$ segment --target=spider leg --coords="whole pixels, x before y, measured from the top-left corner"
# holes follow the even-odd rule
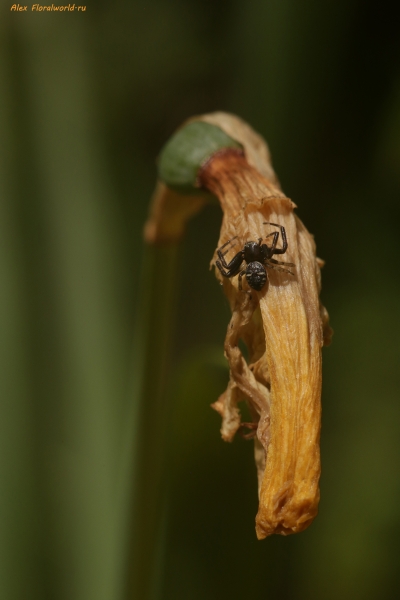
[[[238,236],[234,236],[234,237],[230,239],[218,249],[218,253],[219,252],[229,244],[230,244],[234,241],[233,240],[237,239]],[[222,253],[224,256],[229,250],[229,249]]]
[[[246,271],[246,268],[239,273],[238,282],[239,282],[238,285],[239,291],[242,291],[242,278]]]
[[[265,237],[268,237],[266,238],[273,236],[273,239],[271,247],[266,244],[263,245],[267,248],[268,256],[269,257],[273,257],[271,256],[275,253],[275,249],[278,241],[279,236],[279,232],[274,232]]]
[[[268,264],[270,263],[266,261],[265,263],[264,263],[266,267],[276,270],[280,272],[288,273],[294,276],[294,273],[288,270],[289,269],[284,269],[280,267],[276,266],[272,264]],[[272,259],[267,259],[270,260]]]
[[[292,267],[293,267],[297,266],[293,263],[280,261],[274,260],[276,259],[269,258],[268,260],[273,263],[275,264],[284,265]]]
[[[216,260],[216,265],[224,276],[230,277],[237,274],[240,269],[241,265],[243,261],[243,252],[241,251],[236,254],[229,263],[226,262],[223,254],[220,249],[217,252],[220,262]],[[223,270],[228,271],[228,274],[223,272]]]
[[[234,269],[228,270],[226,271],[219,261],[216,261],[215,265],[217,266],[220,272],[224,277],[229,278],[235,276],[240,268],[240,264],[238,269]]]
[[[274,254],[284,254],[286,251],[288,246],[285,229],[284,227],[278,224],[274,223],[265,222],[262,224],[268,224],[279,227],[280,229],[281,234],[282,238],[282,248],[280,249],[276,249],[276,245],[278,240],[279,234],[279,232],[275,232],[273,243],[271,247],[269,248],[271,256]]]

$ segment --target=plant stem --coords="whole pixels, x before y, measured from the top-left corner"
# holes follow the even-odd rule
[[[139,373],[139,379],[135,382],[138,403],[136,417],[136,446],[134,456],[134,486],[132,536],[131,541],[129,585],[128,597],[137,600],[155,600],[158,595],[159,583],[162,575],[159,561],[162,521],[165,504],[164,483],[164,462],[169,410],[166,399],[166,391],[174,312],[178,248],[177,242],[160,246],[145,245],[138,315],[138,327],[136,331],[136,359],[135,372]]]

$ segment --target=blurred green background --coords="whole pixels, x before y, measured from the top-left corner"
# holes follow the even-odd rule
[[[6,600],[123,600],[128,598],[132,463],[137,412],[134,394],[138,357],[133,345],[143,247],[142,229],[156,177],[155,161],[161,146],[181,122],[194,114],[223,109],[240,115],[267,139],[283,189],[298,205],[298,214],[315,235],[319,256],[325,259],[322,296],[335,330],[333,345],[324,352],[321,512],[309,530],[297,536],[256,541],[254,530],[257,496],[251,443],[239,439],[229,446],[219,439],[220,417],[208,407],[225,388],[228,374],[221,351],[230,310],[208,266],[218,238],[221,212],[212,204],[190,223],[179,257],[176,321],[168,371],[167,502],[162,510],[157,594],[160,600],[234,600],[257,597],[266,600],[390,600],[400,597],[400,281],[399,204],[400,182],[400,35],[395,3],[366,0],[189,0],[99,0],[80,13],[16,13],[2,1],[0,24],[0,241],[1,247],[0,598]]]

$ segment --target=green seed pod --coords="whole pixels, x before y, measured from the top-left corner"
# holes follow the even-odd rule
[[[202,121],[196,121],[188,124],[180,129],[170,138],[161,151],[158,162],[158,177],[171,188],[181,192],[195,192],[197,187],[197,175],[200,168],[213,154],[225,148],[233,148],[242,149],[242,145],[233,139],[218,127]]]

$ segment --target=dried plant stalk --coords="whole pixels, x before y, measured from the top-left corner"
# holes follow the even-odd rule
[[[242,425],[238,402],[247,401],[253,422],[250,426],[255,429],[255,454],[259,485],[259,508],[256,520],[256,532],[259,540],[274,533],[285,535],[301,531],[309,525],[317,514],[319,497],[320,456],[319,445],[321,414],[321,347],[329,342],[331,333],[326,311],[319,302],[321,261],[317,257],[313,238],[294,212],[295,204],[284,195],[270,163],[268,149],[263,139],[237,117],[222,112],[197,118],[219,127],[241,144],[243,149],[231,148],[214,153],[199,171],[197,185],[218,197],[223,211],[223,220],[217,248],[237,236],[232,256],[247,242],[267,236],[265,221],[285,226],[289,248],[283,259],[295,263],[295,276],[273,270],[268,271],[269,283],[259,292],[249,288],[239,291],[237,277],[223,278],[216,268],[216,274],[230,303],[232,314],[225,341],[225,352],[230,368],[230,379],[227,389],[213,406],[222,416],[221,434],[224,440],[231,441]],[[147,231],[156,231],[155,221],[162,219],[161,201],[155,203]],[[240,337],[246,343],[249,353],[249,363],[244,359],[238,344]],[[182,212],[181,229],[186,216]]]

